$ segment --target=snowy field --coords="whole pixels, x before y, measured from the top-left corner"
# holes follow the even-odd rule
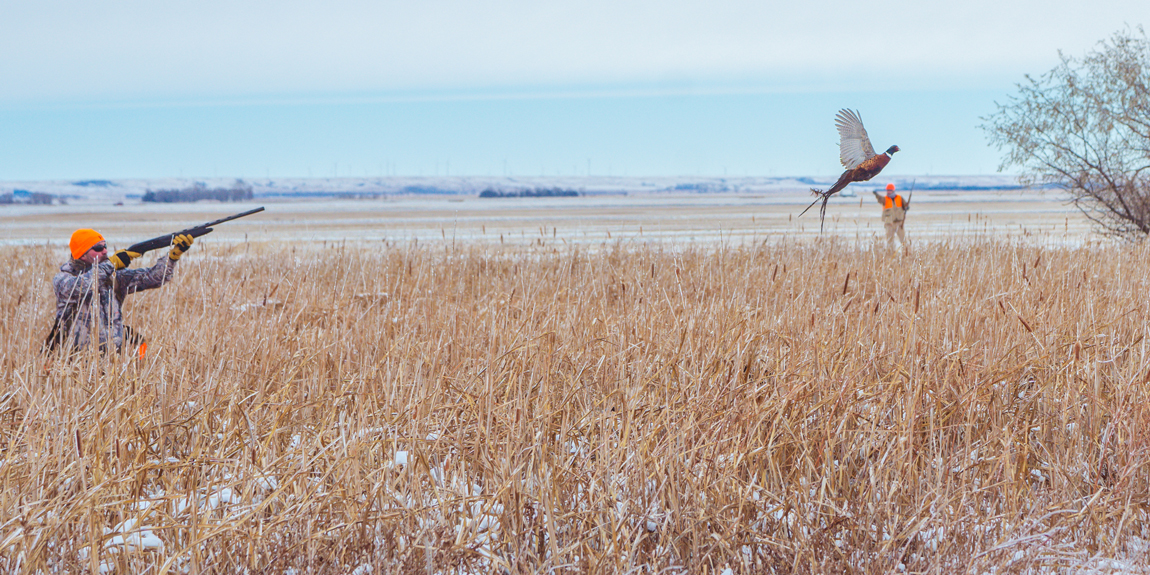
[[[814,237],[820,234],[817,207],[801,217],[797,217],[810,202],[809,184],[795,180],[700,181],[696,179],[653,181],[540,180],[531,186],[582,190],[583,196],[544,198],[479,198],[476,191],[500,184],[499,190],[516,189],[507,178],[492,182],[462,178],[441,182],[419,181],[422,188],[449,186],[458,193],[426,194],[394,193],[416,185],[406,180],[391,183],[387,192],[372,182],[355,181],[324,187],[325,180],[295,181],[286,189],[255,185],[256,199],[249,203],[144,204],[124,197],[126,191],[141,192],[140,184],[88,189],[65,205],[41,206],[16,205],[0,206],[0,244],[63,244],[76,227],[95,227],[112,239],[112,245],[125,244],[263,205],[267,212],[218,227],[212,241],[425,241],[529,243],[545,238],[566,244],[596,244],[621,240],[648,242],[742,244],[780,237]],[[1032,241],[1075,244],[1092,239],[1090,225],[1059,193],[1008,189],[1011,179],[1002,177],[915,180],[919,187],[911,194],[912,206],[906,229],[912,240],[991,236],[1029,237]],[[828,206],[825,235],[864,240],[881,235],[880,208],[870,193],[880,185],[854,185],[847,191],[855,195],[835,197]],[[338,191],[361,185],[379,195],[373,199],[340,199]],[[675,187],[695,187],[712,191],[682,190]]]

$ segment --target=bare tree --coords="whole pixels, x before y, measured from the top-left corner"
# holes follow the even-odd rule
[[[1128,238],[1143,237],[1150,233],[1150,43],[1141,26],[1136,33],[1130,30],[1117,32],[1081,59],[1060,54],[1061,64],[1040,77],[1026,76],[1026,82],[1017,85],[1019,93],[982,121],[991,143],[1007,153],[999,169],[1021,167],[1024,184],[1043,184],[1068,191],[1075,205],[1107,234]]]

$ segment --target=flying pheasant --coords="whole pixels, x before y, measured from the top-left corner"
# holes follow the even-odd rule
[[[893,154],[901,150],[897,145],[893,145],[881,154],[876,154],[857,111],[842,108],[836,116],[836,126],[840,136],[840,160],[846,170],[829,190],[824,191],[812,188],[811,192],[819,197],[800,214],[804,214],[821,199],[822,203],[820,210],[820,230],[821,232],[827,203],[832,195],[845,188],[849,183],[869,180],[880,173],[889,162]]]

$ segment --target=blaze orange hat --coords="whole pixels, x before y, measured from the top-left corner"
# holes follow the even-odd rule
[[[71,253],[74,259],[78,259],[94,246],[104,240],[104,236],[92,229],[79,229],[72,233],[69,245]]]
[[[888,185],[887,183],[886,190],[889,191],[895,191],[895,186],[893,183],[889,183]]]

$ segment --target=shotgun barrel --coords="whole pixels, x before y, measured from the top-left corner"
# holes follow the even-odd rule
[[[127,248],[130,251],[142,254],[148,251],[159,249],[170,246],[174,237],[178,235],[185,234],[194,237],[199,237],[207,234],[213,231],[213,226],[247,216],[263,211],[265,207],[260,207],[248,211],[223,218],[177,232],[157,237],[134,244]]]

